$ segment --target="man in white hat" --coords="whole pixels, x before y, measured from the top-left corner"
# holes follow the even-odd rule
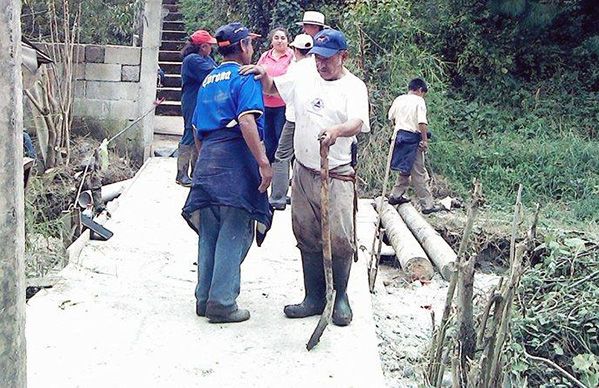
[[[301,25],[303,28],[303,32],[313,37],[319,32],[325,28],[329,28],[325,23],[325,17],[322,13],[315,11],[305,11],[302,21],[296,23],[297,25]]]

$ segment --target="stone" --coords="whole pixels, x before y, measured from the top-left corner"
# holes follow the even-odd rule
[[[87,81],[86,94],[89,98],[95,99],[114,100],[126,100],[133,101],[137,100],[139,87],[136,83],[111,82],[97,81]]]
[[[140,78],[140,66],[139,66],[122,65],[121,76],[121,81],[126,82],[139,82]]]
[[[114,64],[104,64],[88,63],[85,67],[85,79],[92,81],[121,81],[121,66]]]
[[[105,55],[105,50],[103,46],[91,45],[87,45],[85,48],[85,61],[88,63],[104,63]]]
[[[137,47],[119,46],[105,46],[105,54],[104,63],[114,64],[129,65],[140,65],[141,61],[141,49]]]

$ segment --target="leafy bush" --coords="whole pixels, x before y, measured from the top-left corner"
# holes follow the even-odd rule
[[[577,235],[565,235],[547,236],[545,243],[536,249],[539,251],[546,250],[546,255],[542,261],[534,265],[523,275],[519,293],[519,305],[513,321],[513,337],[517,345],[514,349],[516,353],[516,371],[526,377],[530,386],[571,386],[570,382],[553,369],[533,362],[525,356],[523,350],[532,355],[546,358],[553,361],[591,386],[596,386],[599,375],[597,360],[599,353],[599,284],[596,277],[599,272],[599,246],[584,240]]]
[[[143,0],[60,0],[23,0],[21,21],[23,35],[35,41],[51,41],[50,14],[54,9],[59,16],[59,19],[64,17],[63,5],[68,5],[70,17],[74,19],[79,9],[81,10],[80,27],[80,43],[87,44],[106,44],[131,45],[134,34],[139,33],[139,19],[143,6]]]

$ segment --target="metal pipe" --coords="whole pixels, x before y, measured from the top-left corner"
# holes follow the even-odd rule
[[[113,183],[108,185],[102,186],[101,190],[102,198],[102,202],[106,203],[116,198],[131,184],[133,179],[133,178],[122,181]],[[86,208],[91,205],[93,205],[92,195],[90,189],[85,191],[81,192],[77,200],[77,202],[81,208]]]

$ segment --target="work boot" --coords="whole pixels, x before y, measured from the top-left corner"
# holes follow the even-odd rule
[[[242,322],[250,319],[250,312],[245,309],[238,309],[230,313],[222,315],[211,315],[207,316],[209,320],[209,323],[231,323]]]
[[[305,293],[305,298],[300,304],[288,305],[284,307],[284,313],[289,318],[302,318],[310,316],[322,314],[326,303],[325,296],[325,290],[326,286],[325,281],[322,254],[318,253],[301,252]]]
[[[177,167],[176,183],[181,185],[185,187],[191,187],[192,181],[188,174],[189,166],[192,152],[192,148],[194,146],[179,144],[178,148]]]
[[[336,293],[335,302],[332,317],[333,323],[338,326],[345,326],[349,325],[352,319],[353,315],[349,302],[349,300],[346,292],[352,263],[351,258],[337,259],[333,258],[332,265],[333,263],[333,274],[334,286]]]

